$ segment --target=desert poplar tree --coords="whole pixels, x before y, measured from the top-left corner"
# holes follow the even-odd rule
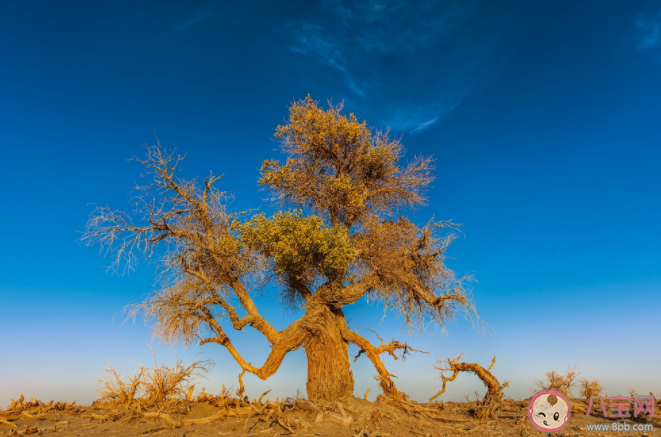
[[[145,301],[132,308],[143,312],[152,325],[155,335],[167,343],[214,343],[227,349],[243,370],[265,380],[276,372],[287,353],[303,346],[307,359],[308,377],[306,386],[309,399],[337,400],[354,394],[354,379],[350,367],[349,344],[355,344],[359,351],[354,360],[364,354],[375,367],[380,388],[387,397],[404,398],[381,360],[382,354],[406,354],[413,349],[398,340],[376,345],[347,326],[343,308],[362,299],[381,304],[396,312],[409,329],[424,329],[435,323],[441,327],[459,312],[470,318],[476,314],[463,279],[445,266],[445,250],[455,237],[453,223],[430,221],[421,228],[402,214],[426,203],[425,190],[433,179],[431,158],[419,157],[402,164],[403,147],[386,132],[372,131],[352,114],[343,116],[340,105],[324,110],[309,97],[290,105],[288,124],[277,127],[276,136],[287,161],[264,160],[259,183],[282,209],[271,216],[250,211],[234,213],[227,211],[231,196],[215,188],[220,177],[211,175],[202,181],[179,179],[176,169],[182,158],[166,150],[160,142],[147,148],[146,158],[139,159],[152,183],[138,189],[136,212],[129,214],[105,206],[97,207],[90,217],[82,240],[88,245],[97,244],[111,252],[116,266],[127,259],[129,268],[137,255],[152,256],[159,246],[160,285]],[[276,330],[260,313],[253,296],[265,286],[276,290],[281,305],[299,311],[300,317],[283,330]],[[227,329],[242,330],[247,326],[260,332],[271,345],[264,363],[258,367],[246,361],[240,351],[243,345],[232,343]]]

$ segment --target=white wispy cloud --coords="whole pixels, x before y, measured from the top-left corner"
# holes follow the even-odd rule
[[[324,33],[324,27],[318,25],[310,22],[304,22],[300,29],[296,30],[291,44],[289,45],[289,49],[294,53],[306,56],[321,64],[331,67],[340,73],[343,77],[347,86],[360,96],[366,96],[357,79],[350,73],[347,67],[347,59],[338,43],[329,39]]]
[[[411,129],[411,133],[414,134],[419,133],[425,130],[432,125],[439,121],[441,117],[442,116],[438,115],[430,119],[425,121],[419,122],[415,128]]]
[[[426,105],[414,104],[406,105],[393,112],[389,118],[382,119],[381,123],[390,128],[400,131],[408,132],[412,134],[418,134],[426,130],[441,120],[463,102],[472,90],[470,88],[462,89],[461,95],[454,95],[447,93],[443,96],[436,97],[433,105]]]
[[[322,33],[324,29],[323,27],[309,22],[304,22],[301,29],[295,33],[292,43],[289,47],[292,52],[315,57],[320,62],[326,64],[340,71],[346,71],[342,54],[335,45],[325,38]]]
[[[198,13],[190,19],[180,24],[175,26],[174,29],[180,32],[183,32],[193,25],[201,22],[205,20],[209,15],[209,11],[203,11]]]
[[[656,17],[646,19],[640,16],[635,20],[636,30],[636,37],[638,50],[645,51],[657,46],[661,45],[661,13],[654,16]]]
[[[475,13],[481,0],[468,0],[451,4],[434,0],[416,2],[415,7],[405,0],[370,0],[363,2],[353,2],[346,0],[326,0],[324,13],[313,22],[292,23],[286,30],[292,34],[288,48],[290,52],[302,58],[309,68],[320,67],[314,72],[328,78],[328,70],[332,71],[349,93],[347,98],[353,93],[352,106],[365,114],[377,115],[382,124],[403,132],[420,133],[434,125],[460,104],[475,87],[482,74],[488,49],[473,41],[464,42],[460,45],[455,42]]]

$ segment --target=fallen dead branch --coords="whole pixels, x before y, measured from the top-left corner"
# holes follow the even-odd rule
[[[462,423],[471,422],[471,420],[467,419],[459,419],[445,418],[441,417],[436,419],[437,421],[445,423]]]
[[[300,422],[295,419],[286,416],[283,411],[282,408],[286,401],[281,404],[277,402],[268,401],[261,410],[262,415],[268,408],[268,413],[265,419],[259,418],[265,422],[269,423],[269,427],[273,427],[276,423],[286,430],[293,434],[299,429],[307,429],[310,425],[303,421]]]
[[[316,404],[306,400],[300,398],[295,400],[294,404],[294,408],[297,408],[302,410],[311,412],[315,413],[319,413],[320,409]],[[260,400],[261,402],[261,397]]]
[[[387,397],[382,395],[378,395],[376,402],[380,402],[391,405],[404,412],[409,416],[416,418],[419,421],[428,425],[434,425],[434,422],[442,419],[438,410],[422,406],[414,402],[407,399]]]
[[[429,403],[446,391],[446,382],[455,380],[459,373],[462,371],[475,373],[485,385],[488,389],[484,397],[480,401],[478,398],[478,407],[475,412],[475,416],[479,419],[490,418],[496,418],[495,411],[499,408],[503,398],[503,390],[509,386],[509,381],[505,381],[502,386],[491,372],[491,370],[496,362],[495,355],[488,369],[483,368],[480,364],[459,362],[462,357],[461,355],[453,359],[437,360],[438,366],[434,367],[440,371],[440,376],[443,382],[442,389],[429,399]],[[444,375],[449,371],[453,372],[451,376]]]
[[[174,418],[169,414],[161,411],[151,412],[145,412],[137,410],[135,411],[138,416],[146,418],[154,418],[166,421],[171,427],[178,428],[189,425],[194,424],[200,425],[204,424],[208,424],[221,419],[224,417],[240,417],[249,414],[251,411],[252,407],[239,407],[232,409],[227,408],[207,417],[192,419],[184,419],[178,420]]]
[[[162,419],[169,423],[173,426],[177,428],[183,427],[183,423],[181,421],[177,421],[170,416],[169,414],[160,412],[144,412],[140,414],[144,417],[149,417],[147,418],[153,417]]]
[[[442,428],[445,430],[450,430],[452,433],[452,435],[461,434],[471,434],[482,430],[486,427],[491,425],[493,422],[488,422],[480,425],[474,428],[467,430],[459,428]],[[423,435],[429,437],[435,437],[436,434],[433,434],[411,430],[410,432],[414,434]]]
[[[491,425],[492,423],[493,422],[488,422],[483,424],[469,430],[466,430],[454,428],[452,431],[460,434],[471,434],[486,427]]]
[[[55,403],[51,400],[48,404],[34,398],[27,402],[25,402],[25,398],[22,394],[18,400],[12,400],[10,407],[5,411],[0,411],[0,423],[9,424],[11,423],[4,417],[9,416],[15,416],[24,417],[29,419],[44,420],[49,412],[54,411],[66,411],[76,413],[80,411],[78,406],[75,405],[75,401],[69,404],[59,402]]]
[[[184,421],[185,423],[198,424],[206,424],[211,423],[223,417],[228,415],[228,411],[220,411],[215,414],[214,415],[203,418],[195,419],[187,419]]]
[[[46,413],[40,414],[31,414],[26,411],[22,411],[20,414],[20,415],[33,419],[38,419],[42,420],[46,417]]]
[[[163,430],[169,429],[173,429],[173,427],[171,426],[160,426],[155,428],[141,432],[140,435],[150,434],[154,432],[157,432]]]
[[[105,420],[115,420],[115,416],[114,415],[112,416],[100,415],[95,413],[91,413],[89,417],[94,419]]]
[[[9,421],[3,417],[0,417],[0,422],[1,424],[5,424],[10,426],[15,429],[17,428],[17,425],[14,423]]]

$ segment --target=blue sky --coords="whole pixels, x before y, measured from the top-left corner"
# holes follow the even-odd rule
[[[409,337],[400,333],[401,320],[381,318],[381,309],[359,303],[345,310],[353,328],[374,329],[387,338],[398,337],[429,353],[386,364],[402,389],[421,401],[439,390],[433,360],[465,353],[465,359],[487,365],[496,354],[495,376],[513,381],[507,394],[515,398],[530,396],[535,377],[576,364],[583,377],[600,379],[610,394],[628,391],[661,393],[660,358],[657,319],[661,303],[661,171],[661,7],[658,2],[419,1],[323,2],[51,2],[27,1],[4,4],[0,20],[0,141],[4,165],[0,180],[4,206],[0,226],[4,231],[0,261],[0,330],[4,333],[0,365],[0,407],[19,396],[92,402],[96,379],[109,362],[128,373],[139,363],[150,364],[152,344],[161,362],[202,357],[215,360],[214,370],[201,385],[218,392],[221,384],[236,385],[239,368],[225,351],[213,346],[168,349],[158,343],[141,320],[122,326],[121,308],[144,297],[154,286],[153,266],[144,262],[129,276],[112,275],[103,268],[110,261],[76,241],[95,202],[129,210],[130,191],[142,169],[126,159],[143,153],[143,145],[159,138],[188,154],[182,173],[191,177],[224,172],[221,188],[235,193],[234,209],[270,208],[256,184],[262,159],[281,158],[272,134],[287,115],[287,104],[308,94],[323,102],[332,98],[376,128],[389,127],[401,137],[409,156],[434,154],[438,176],[429,194],[430,205],[415,212],[412,219],[422,224],[432,216],[462,223],[464,235],[449,249],[451,269],[476,275],[472,296],[488,329],[484,334],[463,319],[448,325],[447,332]],[[246,389],[251,396],[271,387],[281,398],[305,389],[305,356],[300,350],[288,356],[281,370],[267,382],[246,376]],[[264,361],[266,342],[250,331],[233,336],[253,364]],[[363,358],[354,364],[357,395],[372,387],[372,400],[378,392],[370,363]],[[482,387],[474,378],[462,376],[449,386],[445,399],[457,399]],[[277,327],[284,327],[293,319],[266,295],[258,303]]]

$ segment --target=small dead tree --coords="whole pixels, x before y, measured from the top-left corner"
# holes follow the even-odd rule
[[[171,366],[163,364],[159,367],[155,359],[154,367],[150,368],[144,367],[141,368],[142,378],[142,390],[144,391],[143,404],[147,407],[166,401],[175,400],[190,400],[194,386],[190,381],[196,377],[203,377],[209,371],[211,363],[207,361],[195,361],[189,365],[184,365],[178,357],[176,363]]]
[[[591,381],[583,377],[579,382],[579,393],[581,397],[585,398],[586,401],[593,397],[598,397],[603,392],[604,388],[597,379],[591,380]]]
[[[226,348],[244,371],[265,379],[277,372],[286,354],[303,346],[308,362],[307,398],[334,400],[353,395],[354,385],[348,353],[349,344],[355,344],[374,364],[385,396],[402,397],[380,358],[384,352],[392,355],[415,350],[397,340],[377,347],[347,326],[342,308],[363,299],[384,304],[402,315],[408,328],[425,329],[430,322],[442,326],[459,312],[470,318],[476,315],[465,284],[468,278],[458,276],[444,265],[446,247],[455,239],[456,224],[430,221],[421,228],[399,213],[425,204],[425,190],[432,180],[432,158],[418,157],[402,165],[403,146],[384,132],[373,133],[353,115],[342,116],[340,106],[323,110],[309,97],[290,106],[289,123],[278,127],[275,134],[287,159],[284,164],[271,159],[264,162],[259,183],[272,194],[272,201],[295,209],[281,210],[271,217],[246,211],[232,214],[227,210],[231,196],[214,188],[221,177],[211,175],[202,181],[180,179],[176,172],[182,158],[166,151],[160,143],[147,149],[147,158],[139,159],[153,182],[138,189],[135,214],[127,214],[102,205],[92,213],[82,240],[89,245],[98,244],[114,253],[115,267],[124,260],[131,269],[138,254],[150,256],[161,246],[161,287],[142,303],[132,308],[131,315],[141,311],[153,322],[154,333],[167,343],[214,343]],[[304,313],[284,330],[277,330],[260,314],[252,295],[268,283],[276,285],[283,306]],[[240,331],[249,326],[264,335],[272,347],[260,368],[247,362],[227,334],[228,327]]]
[[[100,396],[97,402],[110,402],[120,404],[127,407],[134,401],[142,383],[144,368],[142,368],[133,376],[128,376],[123,379],[120,373],[118,373],[112,365],[108,365],[105,370],[106,374],[103,378],[96,379],[99,384],[97,391]]]
[[[488,389],[486,393],[482,399],[477,399],[478,406],[475,411],[475,415],[478,419],[491,418],[496,418],[495,413],[500,406],[503,400],[503,392],[505,388],[509,387],[510,382],[506,381],[501,385],[491,372],[491,370],[497,361],[495,355],[490,365],[487,370],[477,363],[470,363],[460,362],[462,356],[458,356],[453,359],[441,360],[437,360],[437,366],[434,367],[440,372],[439,376],[443,382],[442,389],[430,398],[429,402],[431,402],[446,391],[446,382],[455,380],[460,372],[472,372],[483,382]],[[445,372],[452,372],[451,376],[446,376]]]
[[[147,367],[142,365],[134,375],[122,378],[112,365],[108,365],[105,370],[105,376],[98,379],[99,384],[97,391],[100,396],[94,403],[106,403],[123,406],[128,408],[137,402],[142,409],[165,403],[176,403],[185,400],[191,400],[194,387],[191,383],[191,379],[204,376],[210,369],[212,362],[208,361],[195,361],[189,365],[185,365],[178,357],[175,364],[171,366],[164,364],[159,365],[154,354],[154,367]]]
[[[576,369],[577,363],[574,367],[568,366],[566,373],[563,375],[553,370],[545,373],[546,381],[540,380],[534,380],[535,388],[532,390],[536,392],[544,390],[556,390],[569,398],[573,398],[572,392],[577,385],[576,378],[581,374]]]

